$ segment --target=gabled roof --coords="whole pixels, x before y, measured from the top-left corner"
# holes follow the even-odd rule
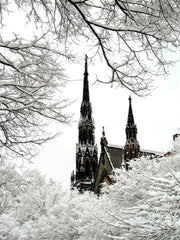
[[[140,151],[140,156],[151,156],[149,155],[156,157],[160,157],[164,155],[164,154],[165,153],[152,150],[142,149]]]
[[[108,154],[111,162],[114,168],[120,168],[123,160],[124,151],[123,147],[115,146],[111,145],[107,145],[106,148]]]
[[[120,146],[108,144],[106,147],[106,151],[108,155],[108,157],[110,161],[113,168],[120,168],[123,162],[124,158],[124,147],[122,146]],[[163,153],[157,152],[150,150],[146,150],[142,149],[141,151],[140,149],[140,156],[144,156],[142,155],[153,157],[163,156]]]

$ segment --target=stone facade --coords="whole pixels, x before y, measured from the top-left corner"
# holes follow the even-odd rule
[[[94,121],[92,117],[92,109],[90,101],[89,90],[88,76],[87,55],[85,61],[85,66],[83,86],[83,97],[80,110],[80,118],[78,127],[79,133],[78,142],[76,145],[76,169],[75,174],[73,170],[71,177],[71,188],[77,188],[81,193],[82,191],[87,190],[92,191],[94,186],[96,172],[97,172],[98,157],[98,153],[97,146],[95,143],[95,138],[94,129],[95,131]]]

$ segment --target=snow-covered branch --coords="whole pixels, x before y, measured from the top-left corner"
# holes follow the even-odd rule
[[[29,21],[33,19],[39,24],[44,25],[53,32],[64,45],[68,49],[83,42],[87,42],[87,45],[93,46],[92,57],[95,52],[97,57],[102,56],[108,67],[112,72],[111,78],[104,82],[111,83],[115,82],[121,86],[125,87],[139,95],[146,94],[151,87],[154,76],[165,74],[167,73],[167,67],[170,63],[164,58],[164,53],[167,49],[172,50],[180,46],[179,36],[180,30],[179,26],[180,18],[180,3],[176,0],[170,1],[166,0],[150,1],[139,0],[131,1],[132,0],[94,1],[88,0],[82,1],[66,0],[68,1],[57,0],[53,2],[49,0],[45,1],[36,1],[32,0],[27,2],[17,0],[13,2],[27,13]],[[2,9],[6,7],[7,2],[2,5]]]
[[[66,56],[60,51],[56,50],[50,46],[48,42],[41,42],[46,36],[41,36],[30,40],[26,41],[17,37],[7,41],[0,38],[0,88],[0,142],[1,152],[7,154],[7,152],[16,153],[16,155],[29,159],[37,152],[28,150],[35,145],[39,145],[54,137],[57,133],[57,132],[53,135],[49,135],[44,131],[44,127],[52,120],[63,123],[68,123],[68,114],[65,114],[65,107],[69,104],[66,100],[57,95],[59,88],[64,86],[66,81],[63,72],[63,68],[56,64],[60,63],[59,59],[71,57],[67,54]]]

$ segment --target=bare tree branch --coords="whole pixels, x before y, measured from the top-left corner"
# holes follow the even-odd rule
[[[88,50],[91,48],[91,55],[94,59],[99,58],[105,62],[111,74],[109,79],[103,81],[100,79],[97,81],[113,84],[115,83],[130,90],[140,96],[148,94],[153,85],[152,81],[159,75],[163,75],[167,73],[167,67],[173,62],[165,60],[165,51],[173,51],[179,48],[180,44],[180,2],[177,0],[154,0],[150,1],[142,0],[99,0],[95,1],[89,0],[45,0],[15,0],[11,1],[1,1],[0,8],[0,21],[1,25],[0,44],[0,139],[1,145],[13,150],[13,146],[22,145],[26,143],[33,143],[38,144],[42,142],[44,131],[44,127],[49,121],[54,120],[60,122],[67,122],[67,116],[64,112],[67,102],[61,99],[57,100],[54,98],[57,89],[65,84],[65,79],[62,64],[67,60],[73,60],[76,54],[75,50],[78,45],[85,44]],[[7,13],[13,13],[13,9],[23,15],[26,23],[26,27],[34,26],[36,30],[28,40],[24,39],[23,34],[14,33],[13,37],[9,37],[3,32],[6,27],[6,21]],[[14,151],[23,155],[27,150],[21,150],[16,148]],[[46,135],[45,140],[49,138]]]

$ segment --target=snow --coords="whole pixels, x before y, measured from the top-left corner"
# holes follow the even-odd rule
[[[40,240],[44,239],[57,240],[61,239],[66,240],[74,239],[79,240],[91,240],[124,239],[128,240],[135,239],[155,239],[178,240],[180,235],[180,212],[179,208],[180,200],[180,143],[178,139],[174,145],[171,156],[150,160],[144,157],[131,163],[132,170],[128,171],[118,169],[114,177],[117,182],[110,186],[106,185],[102,190],[104,194],[98,197],[92,193],[86,192],[79,194],[76,190],[69,192],[63,191],[60,184],[52,180],[47,180],[35,170],[28,170],[19,174],[15,166],[1,161],[0,165],[0,239],[23,240]],[[92,183],[87,179],[84,184]]]

